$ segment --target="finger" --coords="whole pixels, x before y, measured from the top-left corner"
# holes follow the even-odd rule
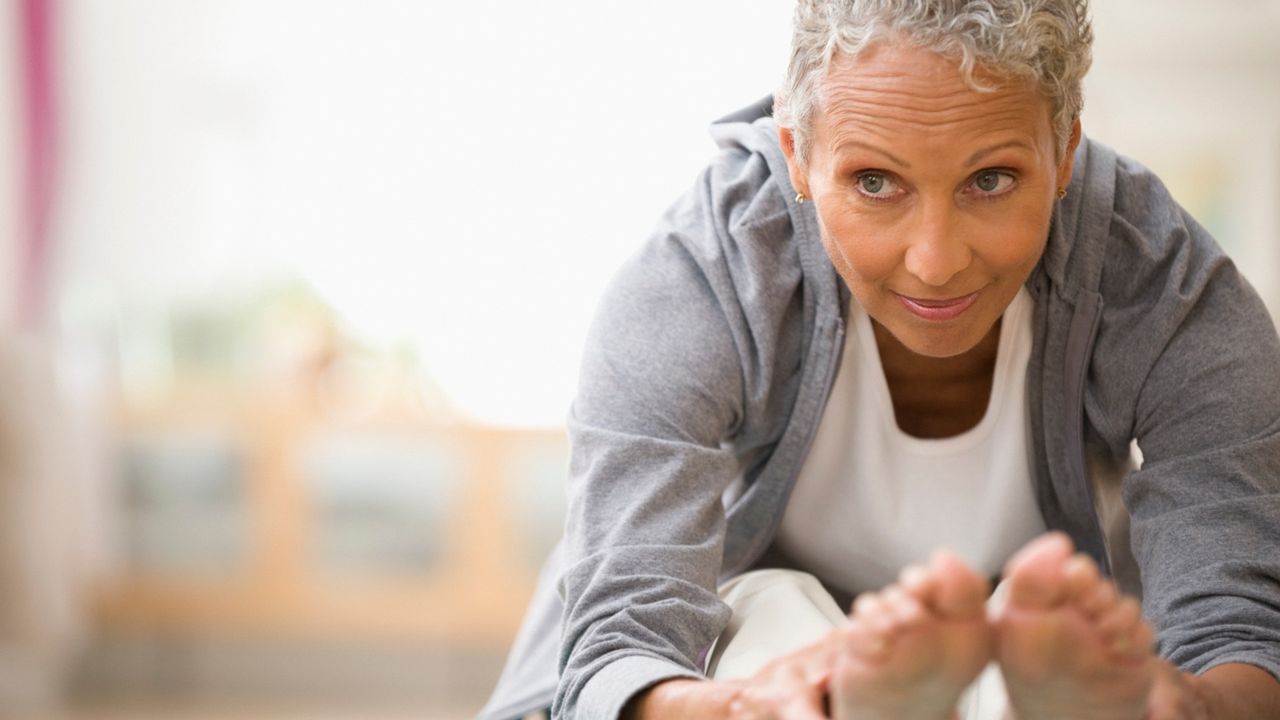
[[[827,720],[824,706],[824,693],[814,693],[795,697],[781,708],[779,715],[783,720]]]
[[[821,668],[817,670],[810,670],[805,678],[807,682],[820,699],[824,697],[829,690],[832,674],[830,661]]]
[[[1150,693],[1146,718],[1150,720],[1209,720],[1208,710],[1200,693],[1196,691],[1181,672],[1164,662],[1160,662],[1153,687]]]
[[[729,705],[729,715],[736,720],[768,720],[770,715],[762,710],[744,694],[732,700]]]

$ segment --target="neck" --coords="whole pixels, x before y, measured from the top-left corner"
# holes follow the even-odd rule
[[[976,346],[965,352],[952,357],[938,358],[926,356],[916,353],[905,346],[890,332],[873,319],[872,326],[884,373],[891,385],[895,382],[949,382],[971,380],[977,377],[993,375],[999,341],[1001,321],[997,320],[991,329]]]
[[[889,332],[873,321],[873,326],[881,362],[898,426],[904,433],[921,438],[945,438],[960,434],[978,425],[985,414],[992,387],[1000,330],[999,320],[975,348],[955,357],[936,358],[920,355],[905,347]]]

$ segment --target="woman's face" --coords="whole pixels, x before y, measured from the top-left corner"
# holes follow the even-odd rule
[[[1003,84],[996,92],[979,93],[966,84],[956,63],[927,50],[882,43],[866,51],[854,62],[838,56],[825,83],[826,103],[813,119],[807,167],[797,166],[791,133],[783,128],[781,138],[795,188],[814,201],[827,253],[864,310],[909,350],[928,357],[951,357],[972,350],[995,324],[1039,260],[1045,246],[1057,190],[1070,180],[1072,155],[1080,134],[1078,123],[1061,162],[1057,159],[1048,103],[1030,83]],[[990,85],[996,78],[979,74],[979,80]]]

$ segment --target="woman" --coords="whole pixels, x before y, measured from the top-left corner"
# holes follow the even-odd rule
[[[1261,302],[1212,240],[1143,168],[1080,136],[1081,80],[1089,64],[1091,36],[1083,0],[832,0],[798,4],[791,65],[771,118],[742,115],[714,127],[724,151],[613,283],[591,333],[572,417],[571,503],[565,543],[551,563],[486,717],[515,717],[552,701],[554,717],[935,718],[1013,715],[1019,718],[1280,717],[1280,342]],[[989,579],[1004,572],[1004,588],[988,602]],[[858,598],[847,618],[832,597]]]

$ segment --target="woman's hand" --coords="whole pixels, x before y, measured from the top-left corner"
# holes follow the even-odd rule
[[[1268,672],[1258,667],[1237,663],[1225,663],[1196,676],[1181,672],[1171,664],[1162,661],[1162,666],[1150,699],[1148,710],[1150,720],[1198,720],[1203,719],[1226,720],[1280,717],[1280,683]]]
[[[823,720],[827,719],[826,698],[834,654],[832,650],[839,637],[839,631],[833,631],[820,642],[789,654],[768,663],[752,679],[734,682],[739,686],[730,704],[728,717],[732,720]]]
[[[730,720],[825,720],[829,714],[844,717],[855,707],[879,717],[940,717],[953,710],[959,696],[991,659],[992,639],[985,615],[985,601],[989,589],[987,581],[950,552],[938,551],[926,565],[908,567],[896,582],[879,592],[861,595],[847,623],[831,630],[813,643],[766,663],[751,679],[716,682],[676,681],[660,684],[638,698],[634,718],[726,718]]]
[[[637,695],[623,713],[624,720],[686,719],[693,720],[826,720],[826,694],[833,654],[831,649],[837,640],[837,632],[833,631],[820,641],[770,661],[751,678],[743,680],[695,680],[679,679],[662,682]]]
[[[1210,716],[1204,690],[1195,676],[1182,673],[1175,667],[1162,659],[1159,663],[1156,679],[1148,700],[1148,719],[1153,720],[1209,720]]]

